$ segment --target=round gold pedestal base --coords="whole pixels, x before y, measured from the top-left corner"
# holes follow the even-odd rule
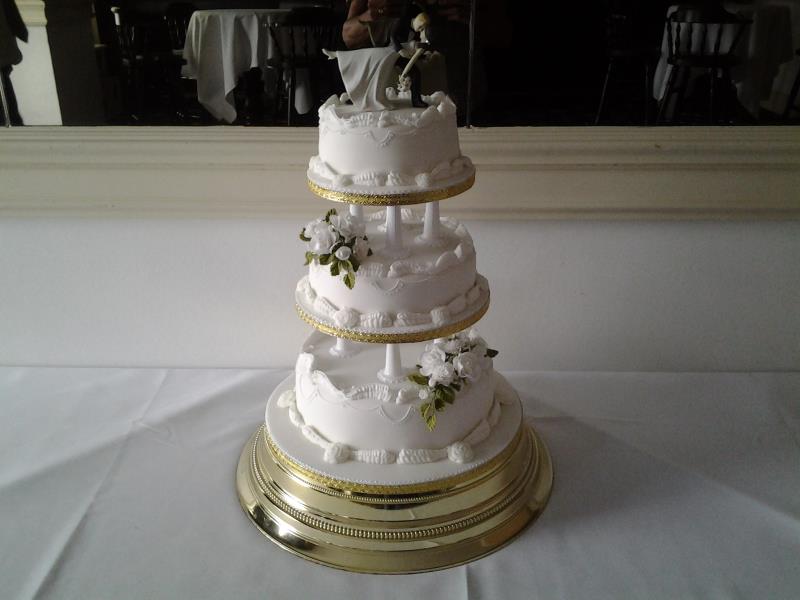
[[[546,447],[530,427],[523,425],[500,461],[490,469],[476,469],[473,477],[468,472],[456,480],[443,480],[440,490],[428,482],[423,493],[406,486],[398,486],[396,492],[369,493],[369,486],[360,485],[358,492],[311,482],[271,448],[263,426],[253,435],[243,450],[237,469],[236,483],[241,505],[254,523],[267,537],[284,548],[306,559],[344,570],[371,573],[410,573],[437,570],[465,563],[495,551],[507,543],[542,512],[550,495],[553,479],[552,463]]]

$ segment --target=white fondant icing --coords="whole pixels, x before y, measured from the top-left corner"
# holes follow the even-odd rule
[[[422,464],[439,461],[447,457],[447,449],[400,449],[397,460],[398,464]]]
[[[421,387],[407,380],[392,384],[381,383],[375,380],[375,374],[381,368],[385,355],[383,346],[353,343],[359,350],[353,359],[341,360],[329,357],[328,349],[334,342],[330,337],[315,332],[307,341],[296,365],[294,403],[302,419],[300,427],[307,427],[318,436],[313,443],[326,450],[328,443],[337,442],[359,450],[383,450],[397,453],[397,461],[412,464],[448,458],[448,447],[457,441],[473,445],[483,438],[483,431],[490,429],[495,408],[493,371],[489,370],[459,391],[455,403],[439,416],[436,428],[429,432],[419,412]],[[401,344],[402,363],[409,365],[415,362],[426,345],[424,344]],[[353,454],[350,460],[360,460]]]
[[[362,111],[332,95],[319,110],[319,152],[309,162],[308,177],[321,186],[347,191],[354,188],[382,193],[397,193],[454,184],[471,176],[474,172],[471,161],[460,153],[454,103],[445,95],[439,92],[423,98],[431,105],[423,109],[409,106],[380,111]]]
[[[332,443],[325,449],[324,458],[325,461],[331,463],[338,463],[345,462],[351,458],[351,449],[347,445],[339,443]]]
[[[445,325],[449,321],[451,316],[449,309],[445,306],[441,306],[431,309],[431,316],[434,324],[439,325]]]
[[[475,456],[472,446],[486,439],[491,431],[485,418],[464,440],[455,442],[444,448],[403,448],[396,452],[386,448],[362,449],[353,448],[347,444],[330,441],[321,435],[315,428],[305,424],[297,408],[294,393],[284,393],[278,403],[279,407],[289,407],[291,423],[300,429],[304,437],[313,444],[323,449],[323,460],[331,465],[353,460],[364,463],[379,464],[425,464],[442,460],[447,458],[453,462],[461,464],[471,462]]]
[[[295,394],[294,390],[287,390],[279,396],[277,402],[279,407],[283,408],[287,408],[292,405],[295,401]]]
[[[485,304],[488,289],[487,281],[476,274],[474,246],[466,228],[453,219],[442,219],[439,238],[443,243],[440,247],[418,242],[423,226],[422,218],[410,211],[403,212],[404,226],[411,229],[405,247],[409,257],[397,260],[385,255],[386,234],[379,229],[384,220],[385,210],[366,216],[368,237],[375,253],[362,262],[356,274],[356,285],[350,290],[339,277],[331,276],[329,266],[310,263],[308,279],[298,283],[298,298],[302,306],[310,308],[313,316],[322,318],[338,328],[377,331],[407,327],[419,327],[431,323],[442,327],[471,310],[476,310]]]
[[[467,463],[472,461],[474,457],[474,453],[470,444],[467,443],[463,442],[457,442],[448,446],[447,451],[448,458],[453,462],[460,463]]]

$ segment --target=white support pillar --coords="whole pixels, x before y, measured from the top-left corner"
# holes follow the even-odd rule
[[[363,206],[359,204],[349,204],[350,214],[362,222],[364,221]]]
[[[437,201],[427,203],[425,209],[424,226],[422,236],[423,239],[427,241],[434,241],[439,239],[440,233],[440,225],[439,202]]]
[[[400,346],[397,344],[386,344],[385,366],[383,370],[378,373],[378,379],[385,383],[398,383],[405,380],[405,372],[401,365]]]
[[[401,258],[408,255],[408,251],[403,245],[401,206],[395,205],[386,207],[386,243],[384,251],[388,256],[395,258]]]
[[[352,343],[348,340],[340,337],[336,337],[336,343],[331,347],[329,351],[331,355],[340,358],[352,356],[358,353],[357,346]]]
[[[439,207],[439,201],[426,203],[425,210],[423,233],[416,237],[416,242],[426,246],[437,247],[447,245],[447,237],[442,235]]]

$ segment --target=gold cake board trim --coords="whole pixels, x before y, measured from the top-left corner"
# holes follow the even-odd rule
[[[333,201],[351,204],[358,204],[368,206],[389,206],[417,204],[443,200],[460,194],[468,190],[474,185],[475,178],[474,171],[468,178],[455,184],[443,188],[414,192],[391,194],[375,194],[339,191],[326,188],[308,179],[307,183],[310,190],[320,197]]]
[[[354,330],[340,328],[324,323],[310,314],[299,304],[295,304],[296,310],[301,319],[323,333],[333,336],[360,342],[373,343],[414,343],[449,336],[465,329],[472,325],[482,318],[489,308],[490,298],[488,298],[482,307],[467,317],[458,321],[445,326],[402,333],[386,333]]]
[[[236,486],[242,507],[261,532],[281,547],[305,559],[347,571],[371,573],[409,573],[439,570],[474,560],[503,547],[542,513],[549,498],[553,482],[553,466],[547,448],[532,428],[523,424],[511,443],[496,459],[460,475],[427,484],[424,490],[416,492],[405,486],[381,486],[379,491],[360,484],[348,487],[347,482],[312,480],[284,455],[276,454],[263,425],[252,435],[242,452],[236,472]]]

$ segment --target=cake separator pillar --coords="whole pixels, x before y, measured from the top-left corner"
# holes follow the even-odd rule
[[[442,246],[446,245],[446,241],[441,234],[439,207],[439,202],[436,201],[425,204],[425,210],[423,232],[417,239],[417,241],[428,246]]]
[[[396,344],[386,344],[386,354],[384,367],[377,375],[379,381],[388,384],[398,384],[404,382],[407,377],[407,373],[402,366],[399,346]]]
[[[363,206],[359,204],[350,204],[349,208],[351,216],[352,215],[362,223],[364,219]]]
[[[409,253],[408,249],[403,246],[403,228],[401,207],[396,205],[386,207],[386,244],[383,251],[387,256],[397,259],[407,257]]]

